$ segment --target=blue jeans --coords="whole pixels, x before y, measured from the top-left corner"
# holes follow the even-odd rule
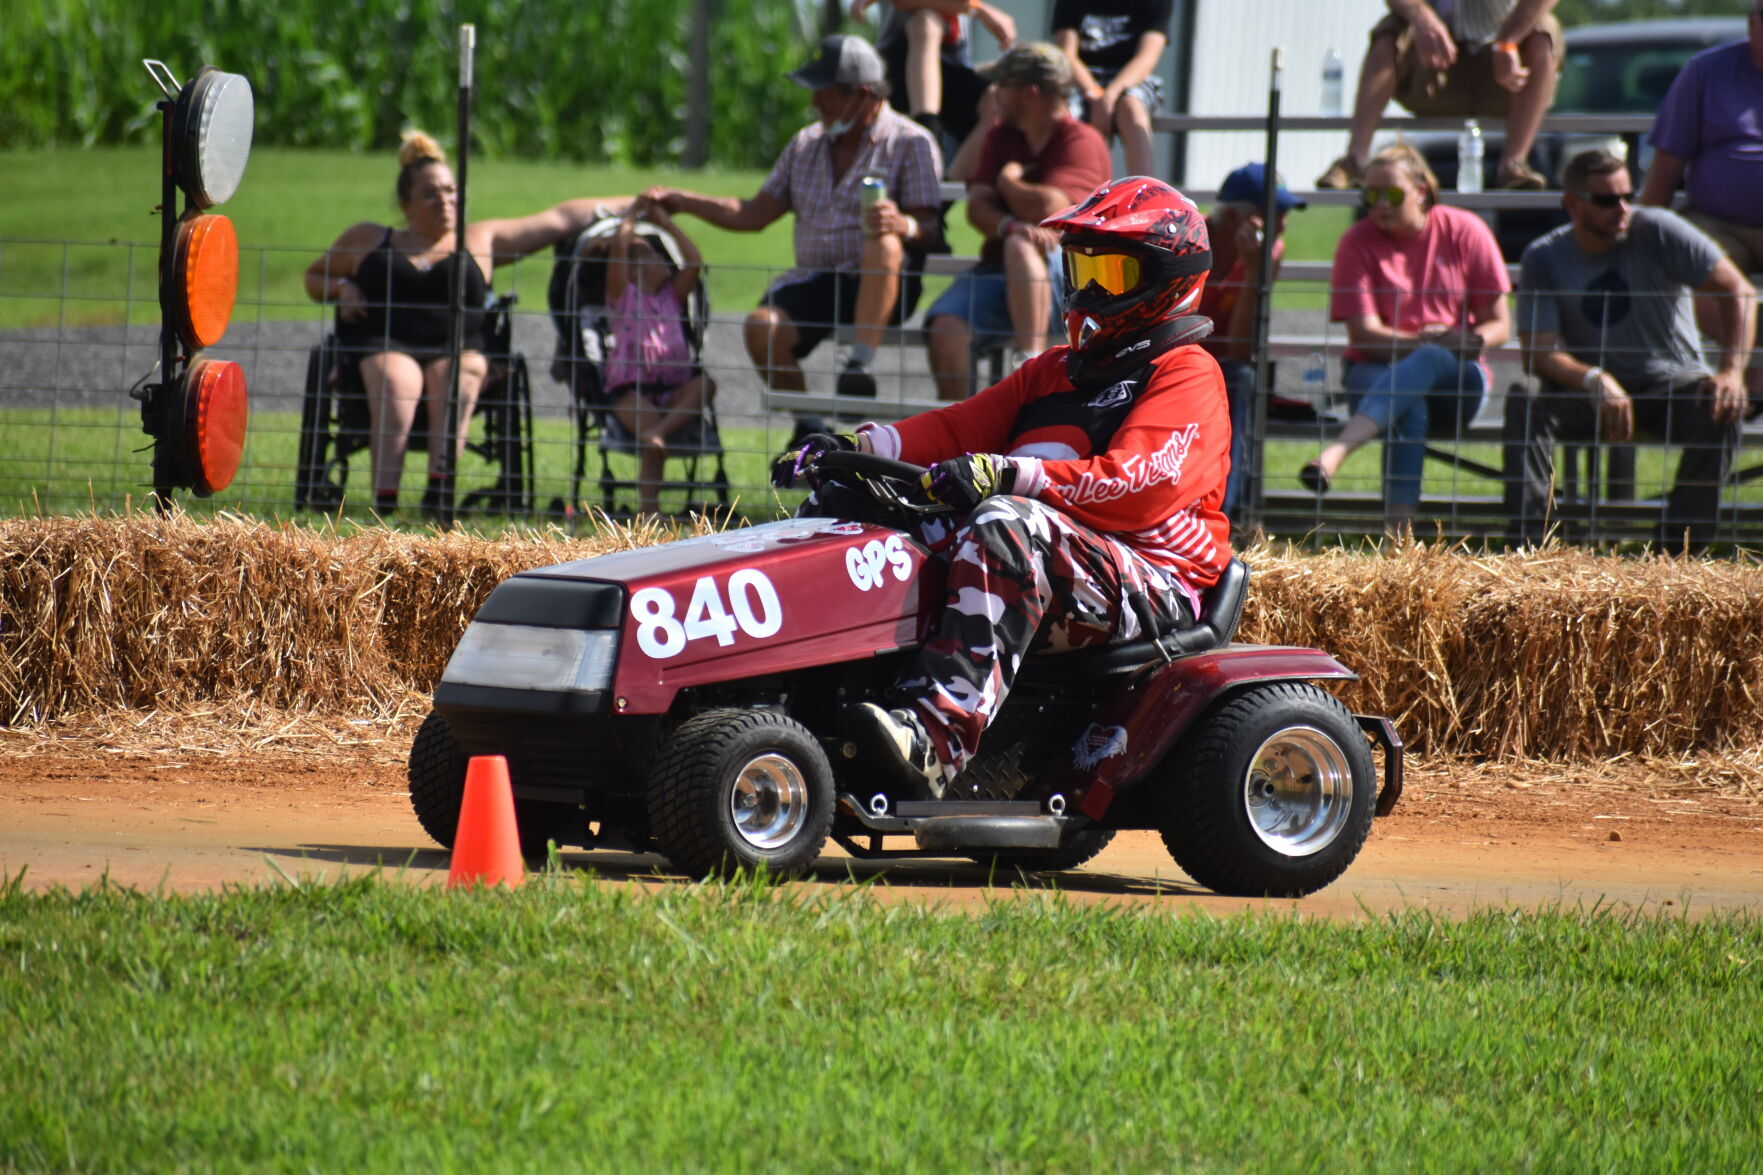
[[[1219,360],[1227,392],[1232,430],[1230,453],[1230,467],[1222,510],[1235,526],[1240,523],[1239,513],[1244,505],[1248,474],[1247,459],[1247,443],[1256,384],[1256,369],[1252,363],[1225,358]]]
[[[972,333],[974,351],[979,352],[1010,344],[1016,335],[1008,305],[1008,281],[1001,264],[994,266],[981,263],[958,275],[925,313],[923,321],[927,324],[940,315],[955,317],[966,323]],[[1047,331],[1055,341],[1063,337],[1063,294],[1062,269],[1056,254],[1049,254],[1050,309]]]
[[[1383,492],[1386,506],[1414,508],[1420,500],[1426,441],[1430,430],[1448,429],[1443,435],[1454,436],[1476,416],[1488,389],[1488,376],[1479,362],[1463,361],[1444,348],[1425,345],[1397,362],[1355,362],[1347,364],[1342,378],[1353,410],[1376,421],[1385,437]]]

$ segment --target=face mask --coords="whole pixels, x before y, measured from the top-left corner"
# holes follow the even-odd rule
[[[857,119],[855,114],[848,115],[826,125],[825,132],[827,137],[836,139],[841,136],[855,126]],[[853,101],[861,103],[863,96],[859,93],[851,96]]]

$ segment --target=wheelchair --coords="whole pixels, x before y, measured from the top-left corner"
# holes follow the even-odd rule
[[[493,484],[462,492],[456,508],[461,512],[515,515],[532,514],[534,503],[534,472],[531,388],[526,360],[512,348],[512,312],[515,296],[492,296],[486,306],[487,375],[481,387],[473,422],[480,435],[467,441],[467,452],[483,458],[497,470]],[[309,353],[304,390],[294,498],[295,508],[331,513],[343,507],[351,457],[369,448],[372,428],[357,352],[342,346],[333,332]],[[410,432],[409,451],[426,452],[428,445],[427,403],[420,403]],[[456,483],[463,486],[469,474],[463,469],[456,472]],[[370,490],[358,498],[371,502]]]
[[[548,285],[548,306],[558,338],[550,375],[567,388],[575,451],[569,499],[552,498],[548,512],[557,517],[573,516],[586,475],[589,445],[599,452],[598,486],[601,510],[611,518],[634,517],[635,475],[620,477],[611,460],[616,455],[636,461],[638,442],[609,409],[603,371],[611,343],[605,300],[605,257],[620,218],[608,215],[554,246],[555,260]],[[728,515],[731,489],[714,406],[707,395],[700,418],[667,439],[667,474],[659,489],[685,494],[684,514]],[[701,282],[684,309],[683,326],[694,362],[699,364],[709,313],[708,296]],[[672,236],[658,226],[640,221],[635,230],[656,245],[676,268],[683,258]]]

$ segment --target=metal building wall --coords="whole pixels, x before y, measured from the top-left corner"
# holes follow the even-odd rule
[[[1259,114],[1266,111],[1272,49],[1280,45],[1287,51],[1281,111],[1289,116],[1322,114],[1322,71],[1325,53],[1333,47],[1343,58],[1343,107],[1349,114],[1370,28],[1389,11],[1385,0],[1196,0],[1189,113],[1199,114]],[[1190,187],[1213,188],[1233,168],[1265,155],[1265,137],[1261,132],[1193,133],[1188,142],[1186,174],[1176,179]],[[1279,147],[1279,169],[1293,188],[1306,188],[1345,147],[1345,132],[1314,132],[1282,136]]]

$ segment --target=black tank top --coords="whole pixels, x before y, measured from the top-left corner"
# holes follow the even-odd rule
[[[356,323],[339,323],[339,336],[344,345],[382,347],[388,342],[426,350],[445,349],[449,344],[449,308],[457,256],[452,254],[428,270],[419,269],[392,245],[392,229],[388,228],[378,247],[361,259],[351,280],[364,293],[368,312],[366,318]],[[466,270],[463,341],[466,349],[484,350],[484,305],[489,288],[474,258]]]

